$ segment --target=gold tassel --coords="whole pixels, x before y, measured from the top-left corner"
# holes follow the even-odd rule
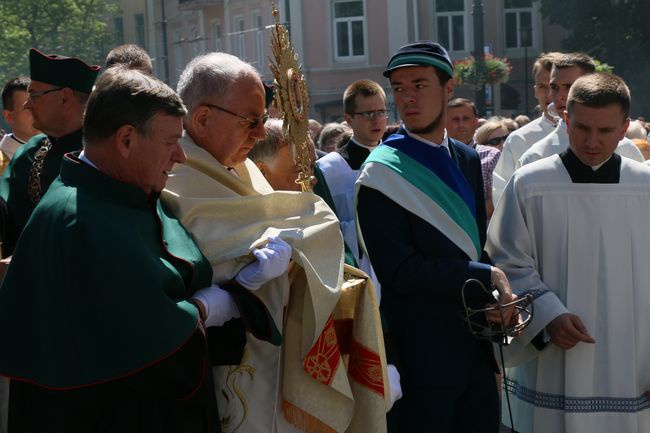
[[[338,432],[317,418],[297,407],[286,400],[283,399],[282,408],[285,419],[291,424],[303,431],[307,433],[336,433]]]

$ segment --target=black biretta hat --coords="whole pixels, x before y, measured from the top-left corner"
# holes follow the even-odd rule
[[[386,69],[383,73],[384,77],[389,77],[394,70],[402,67],[417,66],[432,66],[447,73],[450,77],[453,76],[453,64],[446,50],[440,44],[429,41],[419,41],[402,46],[391,58]]]
[[[33,80],[61,87],[65,87],[85,93],[91,93],[96,78],[101,68],[99,65],[89,65],[77,58],[57,55],[47,55],[41,52],[36,49],[32,48],[29,53],[30,71],[30,78]]]

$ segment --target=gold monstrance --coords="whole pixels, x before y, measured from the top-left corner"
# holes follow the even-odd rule
[[[284,135],[289,139],[294,160],[300,170],[299,175],[295,182],[300,184],[303,192],[312,191],[313,174],[311,165],[310,150],[308,143],[309,136],[307,112],[309,105],[307,86],[303,76],[297,54],[295,53],[286,28],[280,23],[278,9],[273,5],[272,13],[275,19],[275,26],[271,41],[272,50],[275,62],[271,59],[270,68],[274,76],[276,89],[275,96],[275,104],[283,120],[283,127]]]

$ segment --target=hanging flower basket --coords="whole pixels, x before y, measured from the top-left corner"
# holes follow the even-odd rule
[[[473,87],[479,87],[484,84],[494,85],[504,83],[508,81],[512,67],[506,58],[497,57],[486,53],[482,67],[477,67],[476,59],[472,56],[459,60],[454,63],[454,79],[456,84],[461,85],[467,85]]]
[[[604,63],[596,59],[594,59],[594,61],[596,65],[596,72],[604,73],[613,74],[614,66],[612,66],[606,63]]]

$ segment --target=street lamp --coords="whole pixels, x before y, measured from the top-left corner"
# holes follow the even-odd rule
[[[528,117],[529,113],[529,87],[528,64],[528,47],[530,46],[531,36],[531,28],[523,27],[520,29],[521,33],[520,37],[521,43],[524,49],[524,69],[525,93],[525,113]]]
[[[163,72],[162,81],[169,84],[169,62],[167,40],[167,21],[165,7],[165,0],[161,0],[161,17],[163,54]]]
[[[484,12],[482,0],[473,0],[473,7],[472,11],[474,30],[474,54],[478,76],[481,76],[480,72],[484,67],[484,43],[483,20]],[[485,84],[482,84],[477,87],[475,95],[475,103],[479,116],[483,116],[486,110],[485,91]]]

